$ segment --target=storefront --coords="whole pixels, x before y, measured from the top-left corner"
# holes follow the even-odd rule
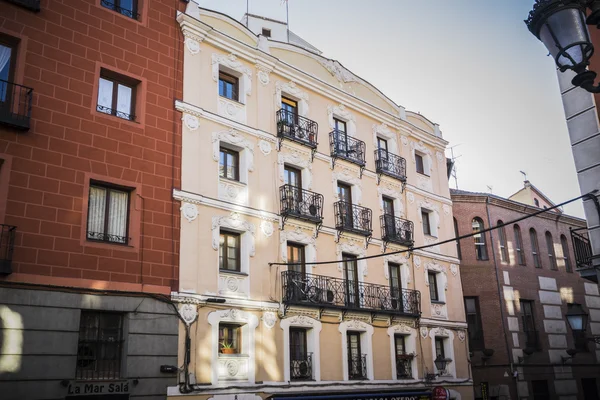
[[[325,400],[337,399],[342,400],[431,400],[431,392],[427,391],[399,391],[394,391],[357,392],[319,393],[305,393],[297,395],[283,394],[277,394],[270,397],[267,399],[280,400],[305,400],[303,399],[318,400],[320,399]]]

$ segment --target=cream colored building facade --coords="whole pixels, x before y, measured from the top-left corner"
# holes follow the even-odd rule
[[[447,388],[455,399],[473,398],[459,266],[454,243],[434,245],[455,235],[444,153],[447,144],[436,124],[393,103],[378,90],[290,32],[278,22],[249,15],[248,27],[220,13],[199,8],[192,0],[177,18],[185,39],[183,99],[175,103],[182,116],[182,187],[173,193],[181,203],[180,292],[172,294],[181,309],[179,365],[186,364],[186,331],[190,339],[187,385],[169,388],[169,397],[189,396],[200,399],[255,399],[294,394],[382,393],[391,392],[421,393],[438,384]],[[434,244],[428,249],[361,260],[365,256],[375,256],[406,249],[407,241],[417,246]],[[305,267],[286,266],[296,250],[303,252]],[[446,371],[437,371],[433,361],[441,350],[448,361]],[[281,116],[282,101],[292,104],[292,117]],[[223,347],[235,347],[234,354],[225,354]],[[404,158],[406,182],[402,182],[402,162]],[[393,219],[380,218],[392,209]],[[341,262],[310,265],[311,263],[336,260]]]

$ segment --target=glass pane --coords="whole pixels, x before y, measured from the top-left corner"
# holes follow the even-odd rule
[[[113,86],[113,82],[103,78],[100,78],[99,82],[98,99],[98,105],[97,110],[105,113],[110,114],[112,108]]]
[[[127,243],[127,232],[128,198],[129,197],[127,192],[112,190],[110,192],[109,216],[108,223],[108,234],[116,236],[109,240],[122,243]]]
[[[121,0],[119,1],[120,7],[125,11],[122,13],[128,16],[129,16],[133,10],[134,0]],[[130,11],[130,12],[129,13],[126,11]]]
[[[476,304],[474,299],[465,299],[465,301],[467,313],[476,313]]]
[[[10,73],[12,50],[10,47],[4,46],[0,44],[0,80],[9,81]],[[6,93],[8,89],[7,85],[0,81],[0,101],[6,101]]]
[[[129,87],[120,84],[118,85],[117,104],[117,111],[128,115],[116,115],[124,118],[129,118],[132,113],[131,106],[133,89]]]
[[[106,194],[107,190],[104,188],[91,186],[89,194],[88,217],[88,237],[93,238],[98,238],[92,233],[104,233],[105,210],[106,202]]]

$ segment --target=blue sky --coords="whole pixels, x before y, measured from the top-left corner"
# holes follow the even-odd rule
[[[523,180],[520,170],[527,172],[530,181],[557,204],[580,194],[553,60],[547,56],[547,50],[527,29],[523,22],[532,6],[534,0],[504,0],[500,1],[474,0],[289,0],[290,29],[322,51],[324,56],[337,60],[357,75],[373,84],[394,101],[412,111],[419,112],[440,125],[445,138],[460,156],[457,160],[458,184],[460,189],[487,192],[490,185],[495,195],[508,196],[522,188]],[[246,11],[246,0],[195,0],[203,7],[223,12],[239,20]],[[250,12],[285,21],[285,7],[280,0],[249,0]],[[583,217],[582,205],[573,203],[565,208],[566,213]]]

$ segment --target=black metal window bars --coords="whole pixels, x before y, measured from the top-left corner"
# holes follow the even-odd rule
[[[345,132],[337,130],[332,130],[329,135],[330,141],[330,154],[332,158],[332,166],[334,169],[337,158],[359,165],[360,169],[360,176],[361,178],[366,165],[365,152],[366,154],[366,146],[364,142],[350,136]]]
[[[137,0],[133,0],[132,4],[134,9],[128,9],[120,6],[117,3],[121,4],[119,0],[100,0],[103,7],[110,9],[130,18],[137,20],[139,19],[139,15],[135,9],[137,4]]]
[[[380,215],[381,235],[382,240],[384,243],[384,252],[388,243],[394,243],[409,247],[412,247],[414,243],[414,222],[388,214]]]
[[[396,375],[397,379],[413,379],[412,370],[412,361],[414,356],[411,354],[401,354],[403,355],[398,354],[396,357]]]
[[[334,204],[334,209],[336,228],[339,232],[345,231],[355,233],[367,237],[367,244],[372,236],[372,210],[368,208],[352,204],[351,202],[339,201]]]
[[[76,379],[81,380],[94,380],[119,379],[121,374],[121,369],[123,346],[122,317],[120,314],[88,311],[82,311],[80,326],[77,357],[76,372]]]
[[[577,270],[583,270],[593,268],[593,255],[590,241],[587,232],[587,228],[580,228],[578,229],[570,229],[571,238],[572,240],[575,257],[576,265]]]
[[[349,354],[348,359],[348,375],[349,379],[354,380],[360,380],[367,379],[367,369],[366,354]]]
[[[97,111],[106,114],[112,115],[117,117],[120,118],[131,121],[135,121],[135,116],[134,114],[130,114],[110,108],[105,106],[99,105],[97,105]]]
[[[311,160],[314,159],[318,143],[317,141],[318,135],[318,123],[307,118],[300,116],[296,112],[284,109],[281,109],[276,112],[277,134],[279,141],[278,149],[281,149],[281,141],[285,138],[309,147],[312,151]]]
[[[292,380],[308,380],[312,379],[312,353],[308,352],[301,358],[296,357],[290,360],[290,376]]]
[[[377,178],[377,183],[379,184],[382,174],[399,180],[403,183],[402,190],[403,190],[407,179],[406,174],[406,160],[402,157],[396,155],[382,148],[375,150],[375,159]]]
[[[282,300],[286,312],[290,305],[311,306],[326,308],[363,311],[377,313],[404,315],[412,317],[420,317],[421,296],[419,290],[407,289],[392,289],[388,286],[374,284],[319,275],[309,274],[289,270],[282,272]]]
[[[14,247],[14,243],[16,231],[16,227],[4,224],[0,224],[0,275],[7,275],[12,273],[12,256]]]
[[[292,185],[287,184],[280,187],[280,214],[282,218],[282,225],[281,229],[283,230],[286,220],[290,217],[317,223],[317,234],[322,225],[323,217],[323,209],[324,199],[323,195],[299,188]]]
[[[15,128],[22,130],[29,130],[32,106],[32,97],[33,89],[31,88],[3,80],[0,80],[0,122]]]

